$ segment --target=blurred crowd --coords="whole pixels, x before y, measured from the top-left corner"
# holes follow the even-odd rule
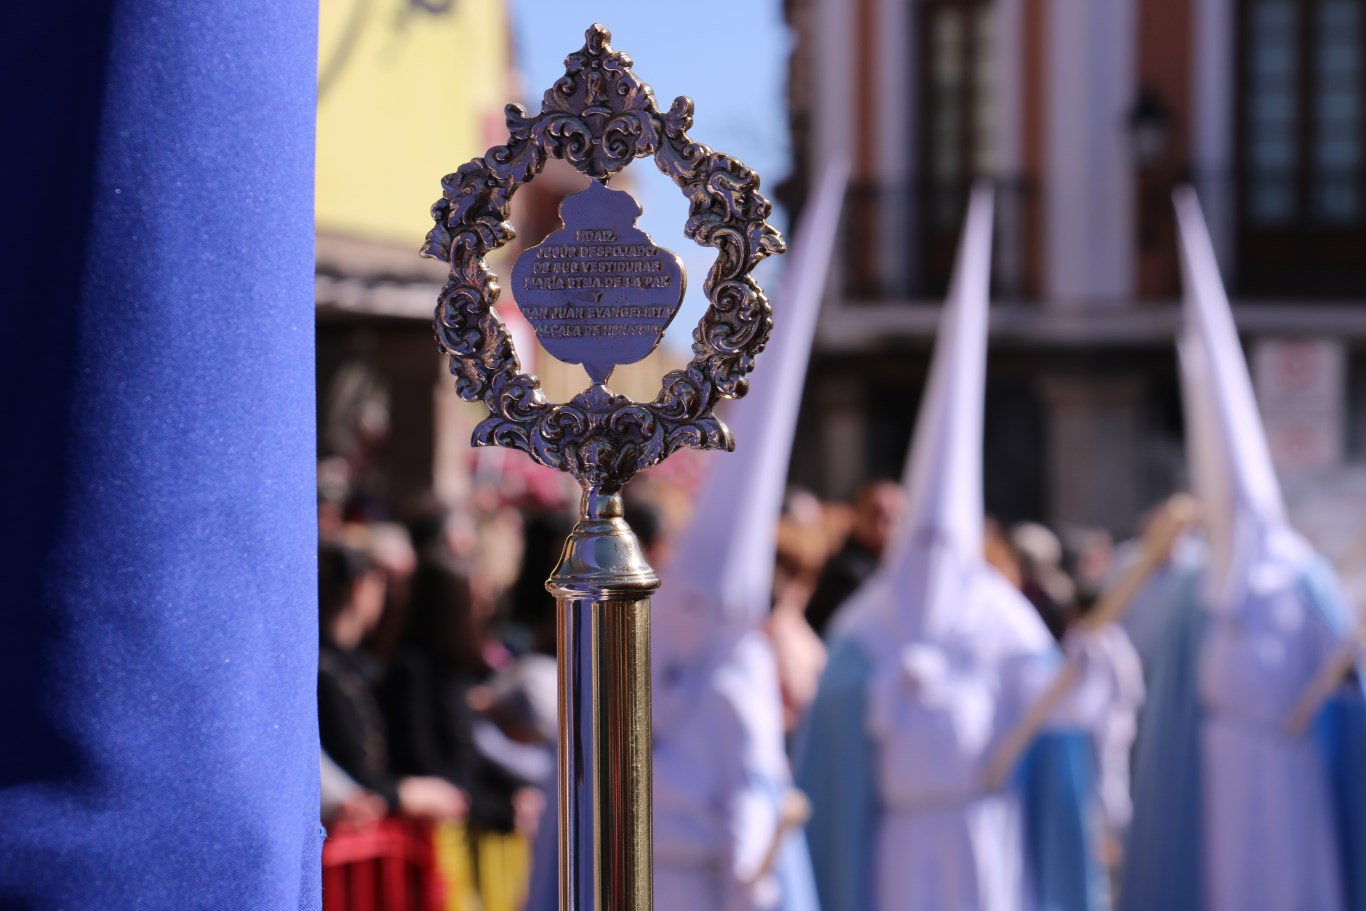
[[[545,586],[576,516],[576,489],[553,479],[534,492],[485,489],[467,503],[449,508],[429,496],[390,516],[350,487],[346,462],[332,458],[319,465],[319,723],[322,748],[323,820],[329,827],[361,827],[387,815],[463,823],[473,831],[513,832],[532,838],[542,820],[553,773],[556,730],[555,605]],[[879,480],[865,484],[849,502],[827,502],[800,488],[788,489],[778,527],[772,610],[765,628],[773,646],[787,732],[794,732],[815,695],[825,660],[824,635],[846,601],[876,570],[906,500],[899,482]],[[1024,593],[1057,639],[1091,608],[1112,570],[1117,549],[1108,533],[1098,528],[1051,529],[1033,521],[1008,525],[989,519],[984,547],[988,560]],[[663,480],[644,479],[629,492],[628,520],[656,569],[667,578],[672,541],[689,520],[698,473],[674,471]]]
[[[348,488],[346,464],[333,459],[319,467],[319,724],[322,749],[324,822],[331,826],[360,826],[389,814],[438,822],[461,821],[471,830],[533,835],[544,808],[544,788],[552,773],[556,714],[553,603],[542,586],[523,579],[540,568],[542,581],[554,561],[554,536],[569,523],[567,510],[498,504],[484,511],[442,507],[432,498],[415,503],[400,516],[388,516]]]

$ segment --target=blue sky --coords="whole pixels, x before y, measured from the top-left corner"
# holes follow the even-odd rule
[[[639,0],[632,2],[570,2],[566,0],[511,0],[515,47],[529,107],[539,109],[541,94],[564,73],[563,57],[582,46],[584,29],[598,21],[612,30],[612,46],[633,56],[635,73],[652,86],[662,108],[678,95],[690,95],[696,105],[692,139],[734,156],[760,173],[767,196],[791,168],[785,109],[785,70],[790,38],[782,20],[780,0],[696,0],[680,3]],[[680,192],[644,158],[628,169],[644,213],[639,223],[655,241],[683,257],[689,280],[685,303],[664,341],[677,350],[688,351],[691,330],[706,307],[701,285],[713,258],[710,252],[681,236],[687,205]],[[770,262],[756,276],[771,295],[777,271]],[[783,212],[775,207],[775,225],[786,228]]]

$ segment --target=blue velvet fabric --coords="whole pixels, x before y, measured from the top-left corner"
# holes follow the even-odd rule
[[[1119,905],[1120,911],[1147,911],[1158,908],[1174,911],[1198,911],[1202,902],[1201,858],[1203,850],[1201,825],[1200,718],[1197,683],[1199,653],[1206,619],[1197,602],[1199,575],[1191,572],[1177,588],[1178,603],[1168,616],[1151,672],[1133,760],[1132,781],[1134,812],[1128,836]]]
[[[822,911],[867,911],[875,907],[873,861],[879,812],[874,780],[874,753],[866,731],[866,689],[872,666],[861,645],[844,637],[832,642],[828,663],[800,736],[795,760],[797,785],[811,798],[813,811],[807,834]],[[1107,907],[1104,872],[1095,860],[1094,752],[1084,732],[1064,731],[1042,734],[1022,759],[1013,781],[1022,789],[1029,868],[1037,911],[1099,911]]]
[[[312,188],[316,5],[289,0],[57,0],[0,4],[0,164],[6,183],[0,277],[6,316],[0,342],[0,644],[0,909],[317,908],[319,901],[318,754],[315,705],[317,632],[312,301]]]

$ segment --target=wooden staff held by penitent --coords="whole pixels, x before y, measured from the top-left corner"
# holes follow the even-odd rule
[[[746,882],[750,889],[754,887],[774,871],[782,845],[788,834],[794,830],[803,827],[809,820],[811,813],[811,804],[806,795],[796,788],[791,788],[782,795],[779,810],[779,817],[769,844],[756,871]]]
[[[1093,610],[1076,623],[1079,632],[1084,633],[1104,628],[1121,617],[1156,570],[1166,563],[1178,538],[1198,517],[1196,500],[1188,494],[1177,494],[1166,502],[1143,535],[1141,556],[1102,597]],[[1011,770],[1057,706],[1080,677],[1080,666],[1074,661],[1068,661],[1047,689],[1007,734],[990,758],[986,772],[986,787],[995,791],[1003,785]]]

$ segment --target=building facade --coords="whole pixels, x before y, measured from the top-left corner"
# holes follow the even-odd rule
[[[508,139],[505,104],[523,100],[507,3],[446,0],[323,0],[320,11],[318,125],[316,188],[316,295],[319,456],[347,478],[352,501],[378,515],[401,515],[433,498],[447,506],[471,501],[474,483],[491,486],[510,496],[527,484],[554,485],[556,473],[533,465],[523,454],[497,448],[471,450],[471,434],[488,409],[458,399],[445,358],[438,355],[431,322],[448,267],[416,252],[432,225],[430,207],[441,195],[441,177]],[[566,401],[589,384],[583,368],[547,357],[516,308],[508,275],[517,254],[559,227],[559,203],[566,195],[584,188],[588,179],[563,162],[554,160],[511,201],[511,219],[518,236],[490,259],[494,270],[504,278],[497,308],[511,334],[524,372],[536,374],[551,401]],[[662,348],[644,360],[613,372],[613,391],[647,400],[658,394],[659,378],[684,360]],[[540,105],[540,86],[528,103]]]
[[[1366,1],[1354,0],[787,0],[787,14],[796,38],[789,68],[796,171],[787,202],[800,208],[800,191],[827,161],[848,157],[855,173],[845,212],[845,245],[829,288],[802,415],[822,443],[798,453],[793,478],[829,495],[846,496],[863,478],[900,473],[971,181],[986,176],[998,187],[986,441],[988,508],[1007,521],[1029,518],[1129,532],[1146,506],[1186,481],[1175,339],[1180,323],[1180,283],[1169,191],[1180,182],[1193,183],[1206,209],[1281,469],[1302,486],[1333,484],[1366,457]]]
[[[345,465],[354,496],[380,514],[403,511],[408,500],[434,492],[449,502],[468,486],[468,434],[478,416],[457,399],[436,350],[430,323],[446,265],[419,257],[417,250],[431,224],[430,207],[440,194],[440,178],[497,141],[505,102],[517,94],[508,8],[503,2],[466,3],[449,0],[324,0],[320,5],[318,125],[316,184],[316,275],[319,456]]]

